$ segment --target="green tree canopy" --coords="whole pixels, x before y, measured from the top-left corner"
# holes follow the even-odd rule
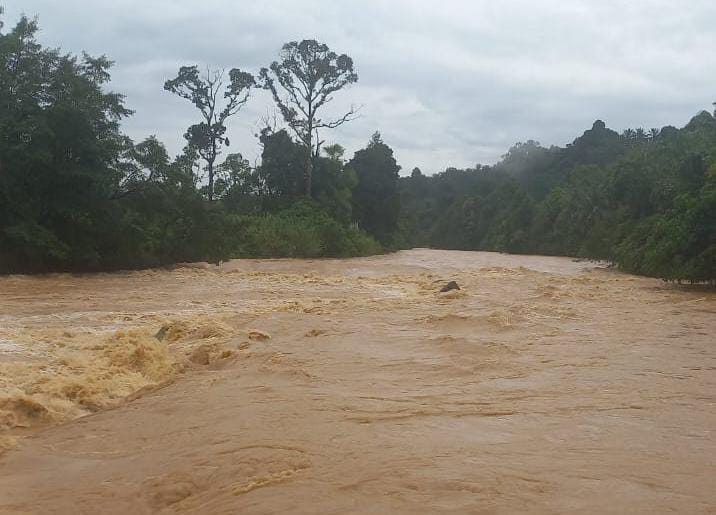
[[[205,161],[208,178],[207,196],[211,202],[214,198],[215,162],[221,151],[221,147],[230,143],[226,133],[226,120],[238,113],[248,100],[251,88],[255,85],[254,77],[249,73],[233,68],[226,74],[225,70],[206,70],[205,74],[200,74],[197,66],[182,66],[174,79],[166,81],[164,89],[188,100],[200,111],[202,122],[190,126],[185,134],[189,152],[195,152]]]
[[[326,45],[315,40],[304,40],[300,42],[294,41],[284,44],[280,53],[280,61],[275,61],[267,68],[262,68],[260,72],[260,82],[263,87],[271,92],[275,102],[285,120],[305,149],[304,168],[304,194],[310,197],[312,192],[313,157],[318,155],[321,143],[317,136],[322,129],[333,129],[352,119],[355,114],[355,108],[351,107],[344,115],[330,119],[322,118],[319,114],[323,107],[332,100],[335,93],[358,80],[358,76],[354,70],[353,60],[346,54],[338,55]]]
[[[367,147],[356,152],[349,165],[356,173],[358,182],[353,191],[353,212],[354,218],[364,230],[376,237],[382,244],[390,244],[397,226],[400,204],[398,192],[398,180],[400,168],[393,155],[393,150],[382,141],[380,133],[376,132],[372,137]]]

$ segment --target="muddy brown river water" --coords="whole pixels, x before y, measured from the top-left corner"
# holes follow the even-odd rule
[[[716,513],[716,295],[713,291],[683,288],[559,258],[415,249],[386,256],[346,260],[296,260],[232,261],[219,266],[195,265],[166,270],[87,275],[13,276],[0,278],[0,448],[0,514],[311,513]],[[457,280],[462,290],[438,293],[447,280]]]

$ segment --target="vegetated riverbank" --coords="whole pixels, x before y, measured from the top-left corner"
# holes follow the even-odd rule
[[[273,122],[259,129],[260,161],[252,165],[239,153],[218,154],[230,144],[223,120],[210,130],[205,122],[176,130],[187,138],[182,153],[173,157],[154,135],[136,143],[121,132],[121,121],[132,114],[121,95],[107,90],[112,63],[106,57],[75,56],[44,47],[38,40],[38,21],[24,17],[0,35],[0,149],[3,179],[0,183],[0,272],[90,271],[149,268],[184,261],[216,261],[239,257],[346,257],[378,254],[384,249],[423,247],[589,257],[614,261],[625,271],[672,280],[714,283],[716,271],[716,117],[703,110],[681,128],[628,129],[619,134],[599,120],[565,147],[542,147],[533,139],[513,145],[498,163],[425,175],[417,168],[403,178],[392,148],[376,131],[350,159],[342,146],[315,140],[313,133],[290,133]],[[284,46],[279,68],[301,84],[301,66],[316,66],[295,59],[297,55],[324,55],[316,81],[347,85],[358,79],[350,56],[335,54],[313,39]],[[255,82],[247,70],[231,69],[231,86],[217,97],[199,98],[211,88],[193,62],[164,85],[173,94],[194,86],[196,106],[214,104],[217,98],[247,99]],[[285,105],[280,109],[289,128],[311,127],[297,122]],[[325,75],[342,73],[347,82]],[[264,87],[273,83],[263,75]]]
[[[238,260],[214,266],[75,276],[65,275],[0,277],[2,396],[4,432],[19,441],[0,457],[0,511],[27,513],[98,511],[105,513],[208,512],[417,512],[494,510],[508,512],[706,512],[713,505],[714,401],[716,360],[711,339],[715,329],[716,298],[712,292],[694,291],[561,258],[423,250],[346,260]],[[446,280],[456,280],[462,290],[437,293]],[[24,395],[27,403],[7,403]]]

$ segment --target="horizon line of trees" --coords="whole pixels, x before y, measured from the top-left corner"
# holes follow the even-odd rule
[[[352,59],[312,39],[284,44],[277,60],[254,75],[236,68],[200,73],[198,66],[183,66],[163,89],[191,102],[197,109],[199,121],[186,129],[184,151],[173,159],[154,135],[136,144],[119,130],[121,121],[132,114],[121,95],[106,90],[112,63],[107,57],[77,56],[42,47],[37,40],[38,21],[23,16],[11,30],[3,32],[0,8],[0,273],[108,270],[157,266],[184,261],[215,261],[236,257],[346,257],[419,246],[441,248],[563,255],[609,260],[627,271],[675,280],[713,283],[716,278],[716,118],[704,111],[683,128],[629,129],[618,135],[600,121],[566,147],[543,147],[533,140],[514,145],[497,164],[462,170],[451,168],[430,177],[417,170],[402,178],[392,150],[377,133],[349,160],[340,144],[326,145],[322,134],[355,118],[357,110],[353,105],[340,117],[328,119],[321,114],[336,93],[359,80]],[[262,159],[254,167],[239,153],[225,153],[230,145],[225,123],[247,103],[254,87],[270,91],[284,125],[268,120],[258,136]]]

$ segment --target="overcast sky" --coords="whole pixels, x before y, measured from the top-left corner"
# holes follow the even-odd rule
[[[315,38],[354,58],[359,83],[335,96],[332,108],[338,111],[353,103],[362,105],[361,118],[325,135],[328,143],[339,142],[351,153],[365,145],[373,132],[379,129],[407,174],[416,165],[429,174],[451,166],[462,167],[494,163],[514,142],[535,139],[546,145],[565,145],[600,117],[610,128],[680,126],[716,99],[716,0],[343,0],[0,0],[5,6],[6,30],[22,12],[39,16],[41,43],[75,53],[106,54],[116,62],[111,88],[126,95],[127,105],[137,112],[123,127],[136,140],[155,133],[174,154],[181,149],[184,129],[197,120],[194,108],[186,101],[163,91],[163,81],[174,76],[179,66],[189,64],[240,68],[254,73],[275,59],[283,42]],[[259,150],[255,134],[261,117],[273,109],[268,94],[258,90],[230,127],[231,149],[253,160]]]

